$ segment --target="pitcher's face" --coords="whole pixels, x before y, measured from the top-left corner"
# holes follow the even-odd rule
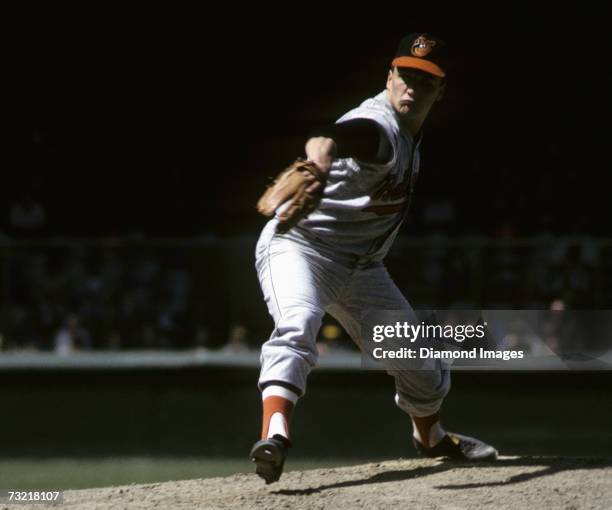
[[[442,98],[444,87],[444,81],[440,78],[421,70],[410,68],[402,68],[394,67],[389,73],[387,81],[387,87],[389,99],[393,107],[400,116],[426,114],[434,103]]]

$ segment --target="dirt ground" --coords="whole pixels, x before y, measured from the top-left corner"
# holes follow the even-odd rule
[[[419,508],[444,509],[470,509],[477,508],[514,509],[519,508],[612,509],[612,458],[516,457],[501,457],[497,462],[477,465],[425,459],[388,461],[341,468],[286,472],[280,481],[267,486],[253,474],[240,474],[227,477],[69,491],[64,493],[64,504],[55,508],[80,509],[206,509],[237,508],[242,510],[295,508],[300,509],[356,509],[360,508],[377,509]],[[30,508],[37,510],[47,507],[39,504],[30,506],[3,505],[3,508]]]

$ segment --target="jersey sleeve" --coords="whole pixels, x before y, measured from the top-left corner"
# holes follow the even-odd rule
[[[366,163],[381,165],[389,163],[393,155],[392,147],[382,127],[373,120],[364,118],[357,118],[318,128],[310,133],[308,137],[323,136],[333,139],[337,147],[337,158],[353,158]]]

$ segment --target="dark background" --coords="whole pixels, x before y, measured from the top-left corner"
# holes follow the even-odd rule
[[[87,236],[142,234],[149,236],[255,233],[264,223],[253,207],[268,178],[303,152],[304,137],[313,127],[330,122],[383,88],[389,64],[401,36],[423,29],[445,39],[453,55],[446,100],[436,108],[425,127],[422,170],[412,217],[404,228],[409,234],[429,233],[421,218],[424,204],[439,198],[451,200],[456,214],[446,233],[527,236],[540,233],[610,235],[607,166],[608,40],[597,27],[598,13],[589,10],[584,21],[558,10],[536,17],[534,11],[461,13],[442,11],[421,16],[394,5],[351,8],[334,15],[319,6],[297,4],[282,10],[261,8],[252,12],[238,5],[231,13],[212,9],[199,12],[37,12],[37,18],[4,16],[4,47],[0,109],[0,164],[3,170],[0,191],[0,232],[16,236],[9,221],[9,205],[27,191],[46,207],[47,223],[36,235]]]

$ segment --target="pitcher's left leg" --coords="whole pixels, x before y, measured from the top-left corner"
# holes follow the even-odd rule
[[[444,399],[450,389],[450,372],[437,360],[431,360],[426,364],[416,363],[412,365],[395,363],[387,368],[387,372],[394,377],[396,389],[395,403],[410,416],[413,427],[413,441],[418,451],[425,456],[436,457],[448,457],[464,460],[490,460],[496,458],[497,452],[494,448],[476,439],[457,434],[447,433],[441,425],[440,410]],[[368,316],[368,324],[375,323],[379,314],[382,325],[389,316],[389,311],[397,312],[409,322],[418,323],[415,313],[382,264],[379,264],[369,268],[355,271],[349,284],[345,289],[338,302],[328,307],[328,312],[339,321],[362,350],[365,344],[362,334],[363,318]]]

